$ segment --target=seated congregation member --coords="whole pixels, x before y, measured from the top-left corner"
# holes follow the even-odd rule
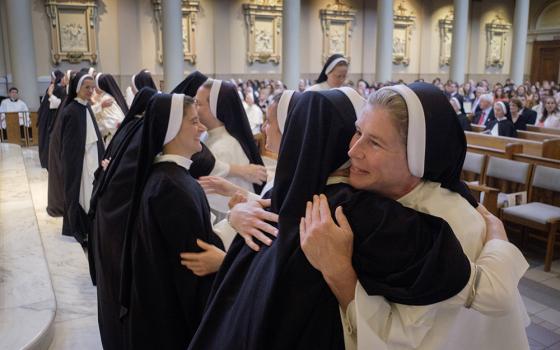
[[[64,196],[64,216],[62,234],[75,237],[78,242],[86,246],[91,223],[87,215],[89,211],[95,173],[99,166],[104,152],[104,145],[92,112],[89,102],[94,90],[95,84],[93,77],[85,73],[78,73],[71,84],[68,96],[68,102],[61,114],[61,160]]]
[[[200,136],[206,129],[199,120],[193,98],[180,94],[158,94],[153,97],[146,112],[141,145],[138,157],[135,188],[133,195],[132,212],[126,234],[130,244],[125,246],[125,269],[121,289],[130,292],[122,295],[121,304],[125,312],[123,320],[127,336],[126,349],[186,349],[199,323],[214,276],[198,277],[180,265],[179,253],[185,251],[197,251],[197,238],[223,249],[223,245],[212,230],[210,219],[210,209],[202,188],[189,173],[190,157],[201,150]]]
[[[96,94],[94,98],[94,103],[92,106],[98,126],[104,141],[107,146],[123,121],[125,116],[128,112],[128,106],[117,83],[111,74],[98,73],[95,78],[96,84]]]
[[[349,63],[347,59],[343,56],[339,54],[334,54],[329,57],[325,63],[321,72],[315,84],[310,87],[305,91],[317,91],[326,90],[343,86],[347,76],[348,72]]]
[[[261,126],[263,122],[263,113],[260,107],[255,102],[255,96],[252,89],[248,89],[245,95],[243,102],[243,106],[247,115],[251,130],[253,134],[259,134],[261,131]]]
[[[453,97],[449,100],[459,120],[461,126],[464,131],[471,131],[471,123],[467,116],[462,112],[461,111],[461,105],[458,99],[454,97]]]
[[[516,286],[528,266],[521,252],[502,234],[500,239],[486,239],[487,244],[483,246],[487,229],[495,233],[496,227],[485,228],[485,223],[465,195],[466,188],[460,181],[460,174],[466,151],[466,140],[458,124],[452,120],[453,111],[443,103],[445,97],[434,88],[423,84],[412,84],[407,87],[402,85],[385,88],[370,96],[368,105],[357,121],[357,132],[350,144],[351,168],[349,182],[354,188],[380,193],[395,199],[404,206],[443,218],[448,222],[461,244],[462,250],[477,265],[471,265],[471,282],[478,281],[454,297],[441,303],[431,305],[405,304],[369,292],[362,285],[366,281],[357,270],[362,262],[352,251],[352,234],[356,241],[359,237],[354,226],[349,227],[342,212],[336,212],[338,226],[331,220],[329,209],[320,209],[320,221],[315,213],[325,198],[315,199],[313,204],[308,203],[308,210],[302,224],[302,239],[305,253],[315,267],[322,272],[346,314],[347,337],[352,338],[358,349],[482,349],[529,349],[525,328],[529,320]],[[333,248],[328,256],[320,253],[326,246]],[[393,165],[389,170],[386,166],[388,159]]]
[[[499,101],[494,103],[494,113],[495,119],[488,124],[487,124],[485,132],[490,134],[494,136],[517,137],[517,133],[515,127],[508,114],[506,103]]]
[[[522,104],[522,109],[520,114],[525,115],[525,119],[527,120],[527,124],[534,125],[536,124],[537,120],[537,112],[531,108],[529,107],[528,103],[530,103],[525,95],[518,97]]]
[[[478,108],[479,107],[478,111],[474,114],[472,122],[474,124],[483,126],[488,127],[495,119],[493,107],[493,98],[492,94],[485,94],[480,97]]]
[[[455,82],[450,80],[446,83],[445,88],[445,95],[449,98],[447,99],[456,98],[460,105],[460,109],[461,113],[465,114],[464,105],[464,97],[460,94],[459,93],[458,83]]]
[[[237,88],[233,84],[219,80],[208,80],[198,89],[196,97],[201,122],[208,128],[208,137],[204,142],[219,163],[227,165],[222,176],[241,187],[259,193],[266,180],[266,170],[251,132],[248,120],[237,92]],[[207,196],[211,207],[216,213],[219,219],[223,218],[228,210],[228,198],[220,195],[212,194]],[[249,167],[249,171],[238,171],[239,166]]]
[[[144,69],[138,73],[132,76],[131,81],[131,85],[126,89],[125,93],[126,103],[130,107],[135,96],[138,91],[145,87],[149,87],[157,91],[158,90],[153,80],[151,73],[148,70]]]
[[[64,74],[61,70],[56,70],[51,73],[51,82],[42,99],[38,112],[38,119],[37,124],[39,131],[39,139],[38,150],[41,167],[47,169],[48,167],[48,163],[49,151],[48,151],[50,131],[52,128],[52,122],[62,99],[65,97],[65,86],[63,83]]]
[[[550,96],[544,98],[544,105],[542,109],[542,114],[538,121],[536,125],[540,127],[549,128],[555,128],[560,129],[560,111],[558,107],[558,104],[554,97]]]
[[[15,87],[11,87],[9,90],[9,94],[8,98],[3,100],[0,104],[0,113],[1,125],[4,139],[8,136],[6,129],[6,113],[18,113],[18,118],[20,129],[20,135],[21,139],[25,139],[25,133],[24,128],[28,128],[28,132],[30,137],[32,138],[31,129],[31,123],[29,115],[29,111],[26,103],[19,98],[19,90]]]
[[[516,130],[527,130],[527,124],[535,124],[531,122],[532,114],[528,114],[529,110],[523,108],[523,103],[518,97],[514,97],[510,100],[509,105],[512,121]],[[536,118],[536,112],[535,115]],[[530,111],[533,112],[535,111]]]
[[[345,184],[344,168],[348,160],[347,146],[355,130],[356,111],[362,108],[364,100],[352,89],[304,93],[292,112],[282,141],[272,196],[272,211],[279,214],[279,234],[271,246],[261,245],[258,253],[248,247],[239,235],[235,238],[217,275],[215,285],[202,322],[189,349],[344,349],[344,337],[337,302],[320,273],[312,267],[306,259],[299,244],[299,232],[300,218],[305,214],[305,202],[315,193],[328,193],[331,207],[345,203],[345,210],[355,228],[359,228],[356,257],[364,263],[359,265],[360,275],[369,278],[371,291],[413,303],[428,304],[449,298],[463,289],[471,277],[471,268],[450,228],[443,220],[405,208],[395,201],[364,191],[357,192]],[[400,275],[390,271],[408,271]],[[414,276],[411,281],[405,276]]]
[[[49,216],[54,217],[59,217],[64,215],[64,194],[61,152],[62,142],[61,144],[62,134],[62,120],[61,116],[65,106],[72,101],[67,97],[70,92],[70,87],[76,76],[76,72],[68,70],[64,78],[67,82],[65,96],[60,103],[52,121],[52,129],[50,132],[49,146],[48,193],[48,201],[46,210]]]

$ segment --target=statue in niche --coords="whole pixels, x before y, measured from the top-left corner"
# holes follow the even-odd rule
[[[262,29],[256,31],[255,37],[255,41],[256,47],[255,45],[256,52],[268,53],[272,53],[273,49],[272,44],[272,35],[264,30]]]
[[[395,36],[393,39],[393,55],[396,57],[400,58],[404,57],[405,53],[405,41],[399,36]]]
[[[61,27],[61,35],[62,49],[63,51],[78,50],[87,50],[86,31],[82,25],[78,23],[67,23]]]
[[[330,47],[331,51],[330,54],[334,54],[336,53],[345,55],[345,36],[346,38],[345,28],[340,28],[332,26],[329,34],[330,40]]]

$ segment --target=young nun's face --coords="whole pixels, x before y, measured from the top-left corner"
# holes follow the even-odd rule
[[[183,117],[181,127],[178,134],[172,142],[176,142],[185,150],[187,154],[191,156],[195,153],[201,151],[202,147],[200,141],[201,134],[206,131],[206,127],[201,123],[195,105],[190,105],[183,109]]]
[[[263,130],[266,135],[266,141],[265,148],[270,151],[278,154],[279,151],[282,135],[279,128],[277,116],[277,103],[273,103],[268,106],[267,111],[267,118],[263,126]]]
[[[348,71],[348,66],[343,64],[339,64],[328,74],[327,75],[327,82],[330,87],[335,88],[343,86],[344,83],[346,79]]]
[[[351,163],[349,181],[350,185],[357,189],[372,191],[394,199],[400,198],[408,189],[403,188],[410,182],[412,175],[408,168],[406,153],[406,147],[403,143],[396,127],[387,109],[380,107],[374,107],[368,104],[356,121],[356,132],[350,143],[350,149],[348,153]]]
[[[210,89],[204,88],[206,87],[201,86],[197,91],[195,98],[197,102],[196,106],[197,112],[199,116],[202,123],[206,125],[211,118],[216,118],[212,114],[210,108],[209,99],[210,93]]]
[[[77,94],[78,97],[84,100],[90,100],[93,94],[94,88],[95,90],[95,85],[93,79],[89,78],[86,78],[82,83],[80,89]]]

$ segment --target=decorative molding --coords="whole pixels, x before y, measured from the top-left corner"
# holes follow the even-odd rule
[[[408,66],[410,62],[410,46],[412,38],[412,31],[415,26],[415,17],[413,11],[407,10],[405,6],[406,4],[404,0],[394,9],[393,20],[394,20],[393,43],[393,64],[399,65]]]
[[[51,57],[55,65],[59,65],[62,61],[66,61],[76,64],[82,61],[88,61],[93,65],[97,63],[98,53],[96,34],[98,30],[97,25],[97,21],[98,17],[96,0],[47,0],[45,3],[46,12],[49,19],[49,23],[51,35]]]
[[[182,0],[182,26],[183,52],[184,60],[194,65],[197,57],[196,50],[196,31],[197,15],[200,10],[200,5],[198,0]],[[158,28],[158,45],[157,54],[159,62],[163,64],[163,49],[162,45],[163,41],[162,37],[163,33],[162,27],[163,23],[162,6],[162,0],[152,0],[155,20]]]
[[[323,47],[322,56],[323,64],[333,54],[342,54],[349,62],[351,58],[351,49],[350,45],[353,25],[357,12],[342,0],[335,0],[333,4],[328,4],[325,9],[320,9],[320,15],[323,34]]]
[[[504,64],[505,50],[507,40],[507,36],[511,27],[511,24],[507,23],[500,14],[496,14],[493,20],[487,23],[486,24],[486,38],[487,42],[486,49],[486,68],[495,67],[502,68]]]
[[[271,62],[275,64],[279,64],[281,56],[281,39],[282,17],[282,0],[254,0],[250,3],[244,3],[243,6],[245,20],[247,27],[247,59],[250,64],[257,62],[262,63]]]
[[[442,18],[438,22],[440,43],[439,60],[439,64],[442,68],[444,66],[449,66],[450,62],[452,42],[452,32],[453,28],[454,14],[453,9],[450,9],[449,13]]]

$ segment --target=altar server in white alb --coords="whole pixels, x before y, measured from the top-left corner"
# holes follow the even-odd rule
[[[204,142],[217,160],[229,168],[222,172],[229,181],[245,189],[259,194],[266,181],[266,170],[253,137],[245,111],[237,92],[237,88],[231,83],[219,80],[208,80],[198,89],[196,97],[199,115],[202,122],[208,129],[208,137]],[[228,210],[228,204],[229,198],[216,194],[209,194],[208,198],[211,208],[217,212],[219,218],[223,218]],[[218,175],[213,170],[212,175]]]
[[[319,91],[326,90],[334,88],[342,87],[345,83],[348,72],[348,68],[349,64],[348,60],[343,56],[339,54],[334,54],[328,58],[315,84],[308,88],[307,91]]]
[[[19,99],[19,90],[15,87],[11,87],[9,90],[9,98],[3,100],[0,104],[0,114],[3,137],[5,138],[8,136],[6,130],[7,126],[6,121],[6,113],[12,113],[10,112],[18,113],[20,129],[20,135],[23,140],[25,138],[24,131],[24,127],[28,128],[29,136],[32,137],[31,130],[31,123],[29,115],[29,111],[27,106],[25,102]]]

